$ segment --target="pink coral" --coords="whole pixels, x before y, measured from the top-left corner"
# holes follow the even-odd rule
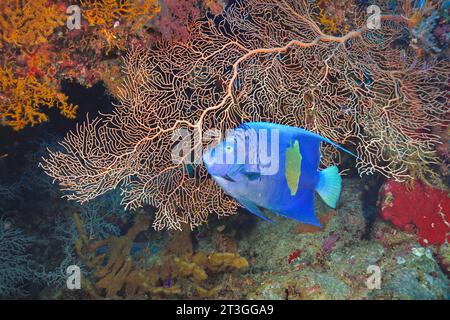
[[[189,38],[188,26],[189,22],[198,19],[201,13],[195,4],[198,1],[192,0],[167,0],[163,2],[162,13],[158,19],[157,25],[158,25],[163,39],[171,41],[184,40]]]
[[[323,251],[327,253],[331,252],[334,248],[336,244],[336,243],[340,238],[340,236],[335,234],[330,234],[324,241],[322,247]]]
[[[450,232],[450,199],[447,192],[439,189],[426,186],[422,182],[415,181],[412,191],[407,189],[406,185],[390,180],[385,184],[381,190],[380,214],[383,219],[388,220],[403,231],[416,232],[419,242],[423,245],[441,244],[449,240]]]

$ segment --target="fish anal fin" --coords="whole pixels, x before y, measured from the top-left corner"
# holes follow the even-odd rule
[[[319,220],[315,215],[314,192],[313,190],[302,190],[300,195],[292,202],[292,205],[287,208],[284,207],[279,209],[274,208],[270,210],[276,213],[303,223],[312,225],[322,227],[322,226]]]

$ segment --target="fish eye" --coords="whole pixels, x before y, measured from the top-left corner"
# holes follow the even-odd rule
[[[226,154],[227,153],[231,153],[233,151],[233,147],[231,146],[226,146],[225,149]]]

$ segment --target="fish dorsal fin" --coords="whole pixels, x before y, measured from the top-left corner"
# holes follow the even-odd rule
[[[320,142],[325,142],[330,144],[336,148],[341,150],[353,156],[358,159],[360,158],[350,151],[333,142],[333,141],[320,135],[306,130],[301,128],[295,128],[296,132],[295,136],[298,138],[301,143],[302,149],[305,154],[307,153],[310,160],[310,164],[313,168],[317,169],[319,165],[320,161]]]

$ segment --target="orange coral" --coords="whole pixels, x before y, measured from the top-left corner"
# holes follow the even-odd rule
[[[35,76],[30,74],[22,77],[16,77],[13,73],[11,68],[7,69],[0,68],[0,86],[1,90],[0,101],[0,120],[3,125],[9,126],[16,130],[20,130],[29,125],[34,125],[48,120],[48,116],[42,112],[42,108],[50,108],[55,107],[59,109],[61,114],[70,119],[75,118],[77,107],[67,101],[68,97],[59,92],[53,87],[47,84],[39,82]]]
[[[43,112],[43,108],[57,107],[63,116],[71,119],[75,118],[77,106],[69,103],[67,96],[57,90],[57,85],[55,76],[56,68],[53,63],[54,54],[50,49],[49,39],[58,27],[63,26],[66,18],[64,10],[52,1],[46,0],[26,1],[14,0],[0,2],[0,46],[2,53],[0,64],[8,67],[0,68],[0,120],[2,125],[10,126],[15,130],[20,130],[28,125],[32,126],[48,120],[48,116]]]
[[[64,25],[66,17],[64,12],[59,10],[57,6],[51,3],[47,0],[36,0],[30,1],[11,0],[0,2],[0,39],[5,42],[13,44],[14,46],[27,48],[47,42],[49,37],[57,27]]]
[[[337,1],[321,0],[316,3],[320,9],[320,12],[317,17],[318,21],[322,27],[322,31],[326,33],[330,33],[335,35],[342,34],[349,31],[350,25],[352,19],[348,19],[351,13],[358,14],[358,11],[354,4],[348,1],[337,0]]]
[[[83,222],[78,215],[75,215],[75,223],[79,236],[75,244],[76,253],[91,272],[91,276],[84,279],[84,286],[89,294],[97,298],[104,296],[108,298],[117,298],[122,291],[126,297],[141,297],[148,294],[154,297],[168,296],[172,297],[178,295],[183,291],[179,283],[185,284],[184,289],[189,290],[193,287],[200,298],[214,297],[221,290],[221,286],[214,286],[210,289],[205,287],[205,282],[209,279],[209,275],[227,272],[242,271],[248,268],[248,261],[236,253],[222,252],[208,255],[202,252],[192,253],[188,229],[182,232],[177,233],[165,252],[163,261],[159,264],[147,266],[144,255],[134,260],[130,253],[133,242],[137,235],[149,228],[149,217],[142,215],[138,215],[134,224],[125,235],[97,241],[89,239],[83,227]],[[188,254],[182,250],[174,250],[176,246],[188,249]],[[168,286],[161,285],[169,276],[174,283],[167,280]],[[106,247],[105,253],[99,253],[100,249]],[[151,255],[148,251],[145,255]],[[186,242],[182,243],[183,238]]]
[[[156,0],[118,0],[81,0],[81,4],[83,8],[83,15],[87,20],[89,24],[94,26],[113,27],[115,22],[120,19],[128,22],[139,23],[143,23],[142,19],[149,20],[160,11],[160,6]]]
[[[157,0],[81,0],[82,12],[84,17],[90,26],[99,27],[99,35],[107,45],[107,50],[116,47],[123,48],[118,35],[122,24],[131,25],[131,32],[134,32],[153,19],[154,16],[160,12],[161,8]]]
[[[333,34],[339,33],[338,32],[338,28],[333,18],[328,18],[325,14],[323,10],[320,11],[319,20],[320,24],[324,26],[323,31],[326,32],[330,32]]]
[[[249,265],[247,260],[236,253],[224,252],[214,252],[207,256],[204,252],[196,252],[193,256],[182,259],[175,257],[174,259],[176,266],[174,274],[179,277],[188,278],[194,282],[197,295],[201,298],[210,298],[214,296],[223,288],[220,284],[209,289],[205,287],[204,282],[209,278],[208,273],[218,273],[238,271],[243,271],[247,269]]]
[[[90,241],[83,227],[83,222],[79,216],[75,214],[75,224],[80,238],[75,242],[75,247],[77,254],[83,262],[92,272],[94,283],[93,285],[89,279],[85,279],[85,286],[90,294],[95,297],[100,297],[103,290],[108,298],[117,297],[118,293],[123,288],[128,296],[134,296],[149,291],[150,288],[154,288],[158,279],[157,274],[152,270],[145,270],[131,259],[130,252],[133,242],[137,234],[149,227],[149,218],[141,215],[137,217],[134,225],[128,230],[127,234],[121,237],[113,237],[103,240],[95,241]],[[100,254],[96,251],[103,247],[107,247],[106,253]],[[175,288],[171,288],[170,293],[176,293]],[[164,292],[159,290],[160,293]]]

